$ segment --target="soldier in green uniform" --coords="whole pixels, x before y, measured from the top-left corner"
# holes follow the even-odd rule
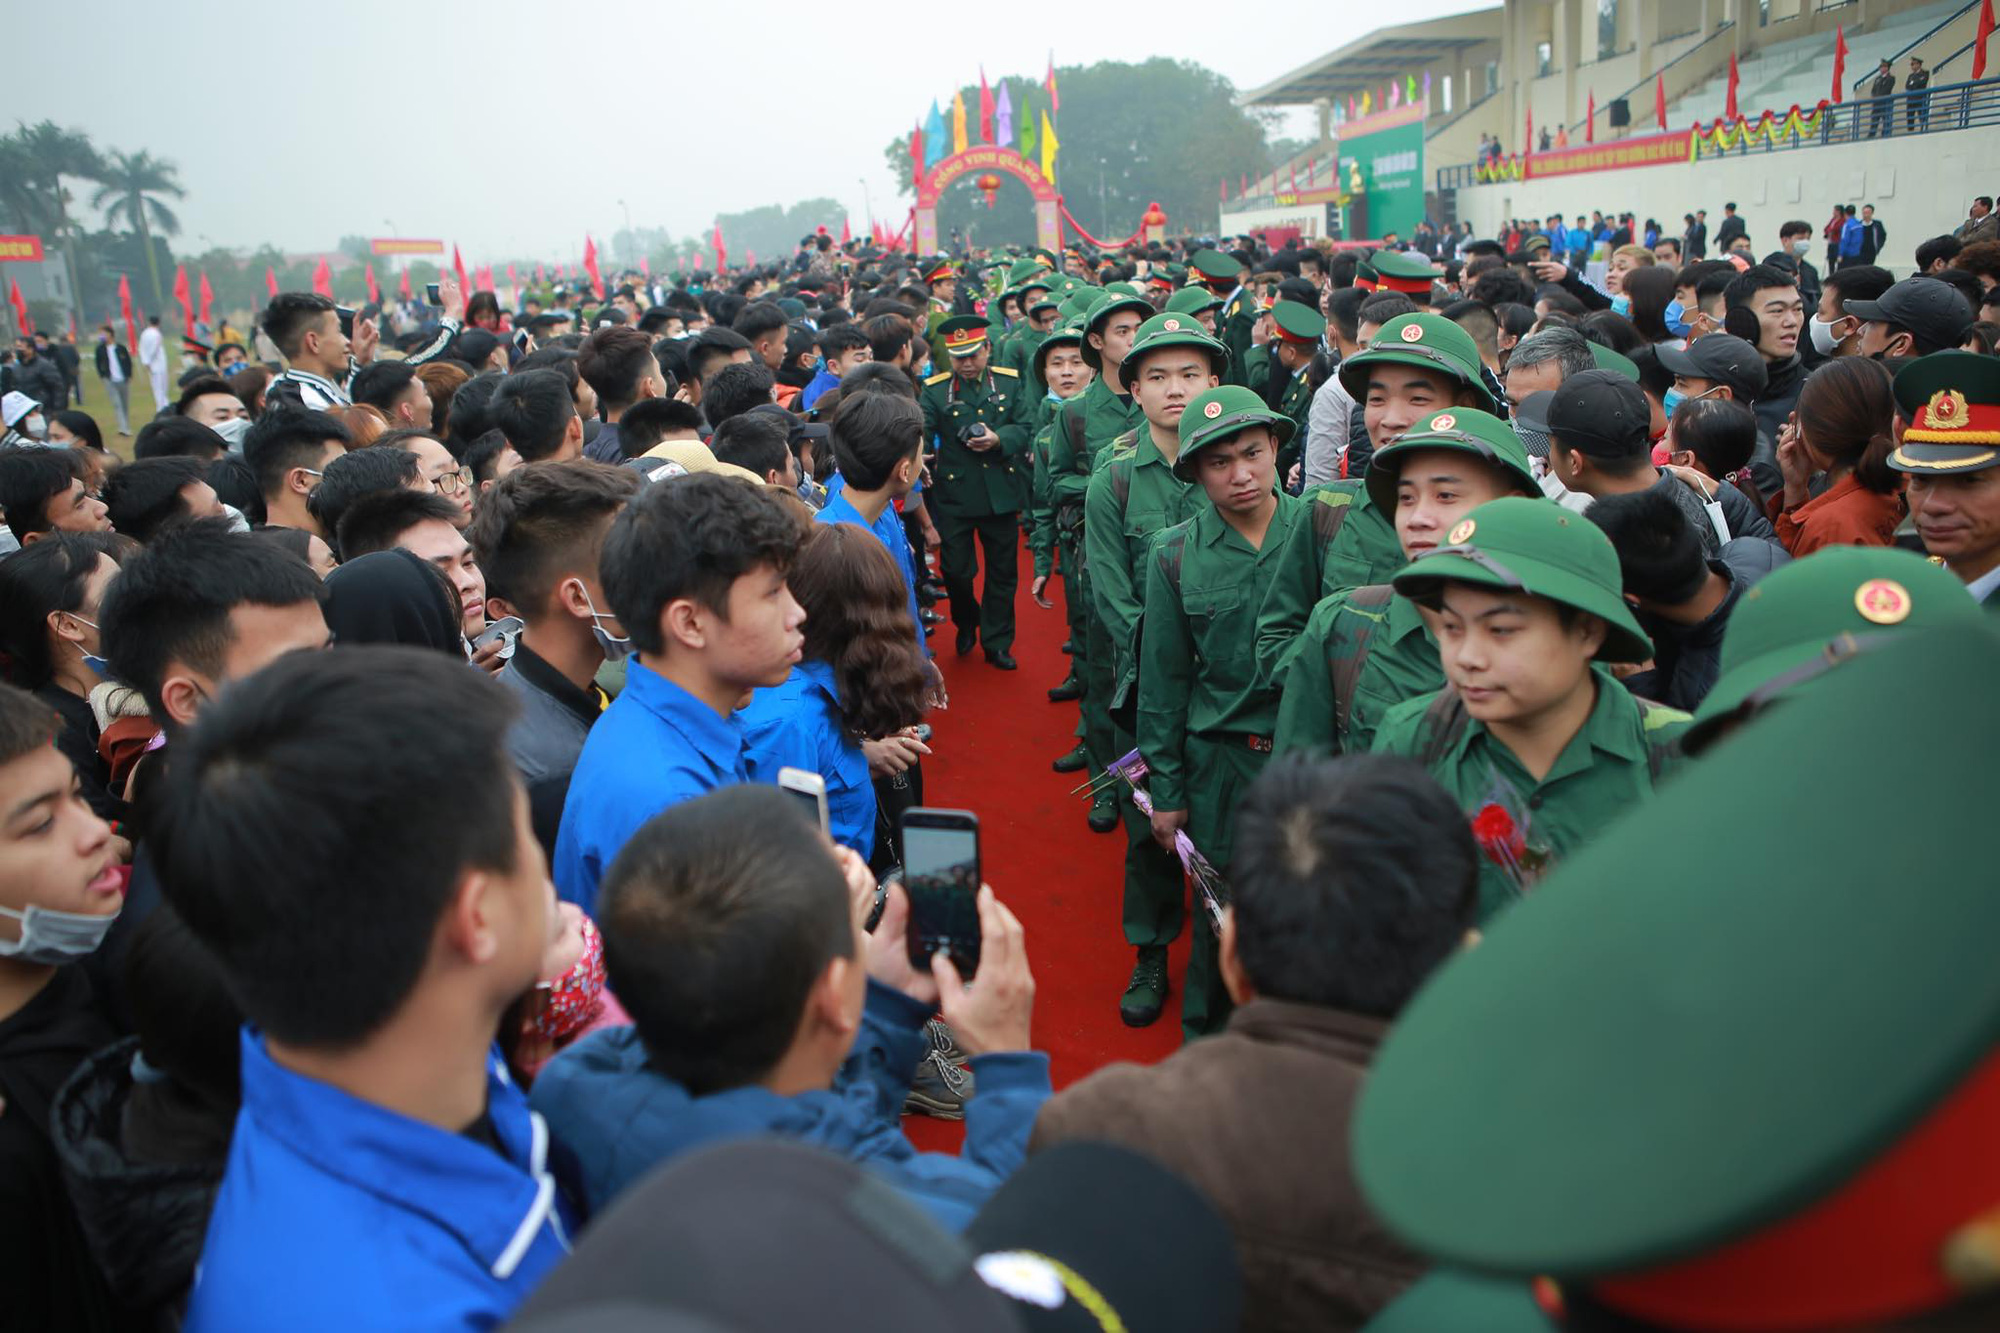
[[[1374,290],[1394,292],[1405,296],[1421,308],[1430,308],[1435,284],[1445,275],[1422,256],[1386,250],[1377,252],[1372,258],[1371,265],[1374,276]]]
[[[1017,474],[1030,470],[1034,405],[1015,372],[988,365],[987,321],[977,316],[954,316],[939,326],[952,369],[926,378],[920,397],[927,437],[936,442],[936,458],[924,500],[940,537],[942,570],[956,631],[956,652],[962,657],[982,643],[987,662],[1003,670],[1017,669],[1010,649],[1015,635],[1014,597],[1018,582],[1018,514],[1024,505],[1024,488]],[[975,598],[973,580],[980,562],[975,553],[975,536],[984,559],[983,591]]]
[[[1056,325],[1059,304],[1045,276],[1030,279],[1018,289],[1023,319],[1009,331],[998,353],[998,363],[1016,371],[1023,379],[1027,378],[1035,349]]]
[[[2000,1233],[1994,1223],[2000,1164],[1990,1145],[2000,1102],[2000,992],[1991,983],[2000,898],[1991,891],[1992,739],[2000,728],[2000,640],[1988,625],[1951,625],[1900,635],[1842,665],[1702,758],[1697,771],[1592,842],[1481,943],[1445,963],[1401,1014],[1373,1062],[1351,1125],[1355,1178],[1376,1217],[1440,1267],[1366,1326],[1372,1333],[1553,1333],[1559,1330],[1869,1330],[1873,1333],[1979,1333],[2000,1327]]]
[[[1390,512],[1377,505],[1360,477],[1319,484],[1305,491],[1311,521],[1294,527],[1259,609],[1257,647],[1259,666],[1267,681],[1277,680],[1317,601],[1341,589],[1384,583],[1404,562]],[[1339,371],[1341,384],[1361,407],[1372,449],[1379,451],[1435,411],[1453,406],[1495,411],[1495,399],[1481,377],[1477,346],[1461,327],[1439,315],[1418,314],[1399,317],[1383,325],[1368,349],[1344,360]]]
[[[1188,403],[1217,384],[1229,353],[1182,315],[1158,314],[1144,322],[1118,371],[1144,415],[1144,426],[1116,438],[1091,475],[1085,500],[1084,539],[1094,613],[1092,677],[1102,679],[1101,661],[1109,661],[1111,686],[1107,700],[1114,758],[1132,748],[1136,738],[1126,718],[1136,706],[1140,622],[1145,608],[1152,541],[1159,533],[1193,516],[1201,494],[1173,470],[1180,446],[1179,424]],[[1183,914],[1183,881],[1180,864],[1155,841],[1151,824],[1128,800],[1119,804],[1127,835],[1124,887],[1124,929],[1138,956],[1120,1005],[1121,1019],[1130,1026],[1145,1026],[1158,1018],[1167,992],[1166,948],[1179,932]]]
[[[1069,593],[1092,607],[1090,556],[1084,535],[1086,491],[1097,459],[1108,451],[1111,441],[1144,423],[1143,413],[1123,384],[1121,365],[1150,307],[1139,298],[1106,293],[1098,297],[1086,315],[1082,359],[1096,374],[1083,393],[1060,408],[1049,446],[1050,496],[1059,533],[1075,532],[1079,550],[1078,587]],[[1110,715],[1115,663],[1108,632],[1093,613],[1088,618],[1081,710],[1085,747],[1093,776],[1131,747],[1120,748]],[[1092,829],[1109,833],[1119,825],[1116,791],[1100,792],[1088,816]]]
[[[925,340],[931,347],[934,364],[946,364],[948,356],[938,329],[942,322],[953,315],[956,304],[958,275],[955,267],[948,257],[938,256],[920,266],[918,275],[929,291],[923,326]]]
[[[1050,333],[1036,350],[1032,370],[1034,383],[1046,385],[1046,394],[1039,407],[1040,424],[1035,435],[1032,518],[1029,543],[1033,562],[1031,595],[1039,607],[1050,605],[1044,594],[1054,570],[1054,557],[1060,549],[1063,578],[1062,593],[1071,646],[1070,669],[1064,681],[1049,691],[1050,700],[1059,703],[1083,697],[1082,673],[1087,662],[1088,603],[1078,590],[1080,527],[1073,526],[1058,534],[1052,497],[1048,455],[1060,406],[1085,392],[1094,375],[1080,355],[1084,329],[1080,320]],[[1055,772],[1072,772],[1084,769],[1089,760],[1082,742],[1083,728],[1079,719],[1076,747],[1054,762]]]
[[[1223,299],[1204,285],[1189,285],[1181,288],[1168,298],[1162,313],[1193,315],[1207,334],[1215,336],[1216,313],[1223,306]]]
[[[1507,497],[1476,507],[1446,533],[1446,541],[1395,576],[1396,592],[1439,612],[1438,633],[1446,688],[1393,706],[1382,720],[1373,749],[1417,758],[1459,800],[1482,847],[1479,912],[1483,920],[1527,893],[1546,870],[1643,799],[1681,760],[1676,740],[1690,720],[1687,714],[1635,698],[1600,662],[1644,662],[1653,650],[1623,597],[1619,562],[1608,536],[1587,520],[1541,498]]]
[[[1927,551],[1945,565],[1988,610],[2000,613],[2000,360],[1973,352],[1949,351],[1923,356],[1900,369],[1893,384],[1903,428],[1888,463],[1908,476],[1906,500]]]
[[[1280,300],[1271,308],[1272,337],[1267,346],[1275,374],[1282,376],[1283,390],[1277,394],[1277,408],[1294,422],[1293,442],[1280,462],[1280,479],[1289,476],[1293,465],[1300,461],[1314,392],[1308,381],[1308,369],[1321,346],[1327,321],[1317,309],[1302,303]],[[1267,390],[1266,401],[1273,396]]]
[[[1381,718],[1393,705],[1441,689],[1446,682],[1439,656],[1437,624],[1441,613],[1399,595],[1386,583],[1336,591],[1315,606],[1284,673],[1274,736],[1276,752],[1362,753],[1370,749]],[[1392,515],[1404,560],[1417,560],[1432,551],[1473,507],[1507,495],[1541,496],[1529,459],[1517,434],[1505,423],[1478,409],[1456,408],[1434,414],[1376,454],[1365,480],[1373,505]]]
[[[1261,287],[1252,287],[1250,305],[1255,314],[1250,324],[1246,347],[1239,362],[1234,359],[1238,354],[1232,346],[1232,363],[1240,368],[1240,382],[1269,404],[1271,400],[1271,386],[1274,377],[1269,346],[1272,336],[1271,308],[1274,303],[1265,301]]]
[[[1182,413],[1173,475],[1198,487],[1196,514],[1158,535],[1149,557],[1141,635],[1136,739],[1148,766],[1154,838],[1171,854],[1175,833],[1184,828],[1194,845],[1226,875],[1232,855],[1235,808],[1271,753],[1277,693],[1259,684],[1254,662],[1254,614],[1262,564],[1298,517],[1303,503],[1277,486],[1279,451],[1297,428],[1242,386],[1224,386],[1200,395]],[[1183,1039],[1192,1040],[1220,1029],[1232,1008],[1217,965],[1218,940],[1205,912],[1197,911],[1182,1004]]]
[[[1255,317],[1254,296],[1245,285],[1248,270],[1235,257],[1218,250],[1202,248],[1189,257],[1189,276],[1223,302],[1212,318],[1204,321],[1205,329],[1227,345],[1240,315],[1241,350],[1232,346],[1232,370],[1227,372],[1230,383],[1242,383],[1243,366],[1238,358],[1250,349],[1249,331]]]

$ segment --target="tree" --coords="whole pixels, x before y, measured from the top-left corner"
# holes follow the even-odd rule
[[[152,234],[155,230],[169,237],[179,234],[180,226],[176,213],[154,196],[161,195],[178,199],[186,196],[177,179],[177,169],[172,163],[155,158],[145,149],[132,154],[113,150],[102,164],[91,206],[102,211],[109,226],[123,225],[137,235],[147,260],[155,309],[163,308],[165,301]]]
[[[39,200],[36,207],[48,223],[65,258],[73,298],[80,299],[79,276],[73,242],[74,236],[68,213],[69,196],[62,183],[62,177],[94,181],[103,177],[103,164],[87,133],[63,128],[46,119],[30,127],[23,121],[11,139],[17,150],[14,164]]]
[[[719,214],[717,218],[732,263],[741,263],[748,251],[759,251],[764,262],[789,258],[801,236],[813,233],[818,226],[827,226],[837,239],[841,221],[846,211],[843,204],[832,198],[813,198],[788,206],[774,204],[738,213]]]
[[[1106,62],[1057,70],[1062,109],[1052,116],[1061,146],[1055,164],[1057,186],[1071,212],[1103,240],[1120,239],[1137,230],[1148,202],[1159,202],[1175,231],[1214,228],[1219,221],[1215,182],[1267,170],[1272,160],[1264,120],[1238,105],[1231,82],[1195,63],[1156,58],[1137,64]],[[991,211],[963,178],[940,200],[939,230],[976,227],[993,244],[1002,239],[1031,242],[1034,233],[1025,190],[1004,187]],[[1022,141],[1030,132],[1037,138],[1048,100],[1040,79],[1009,79],[1017,148],[1035,162],[1039,154]],[[907,132],[885,148],[885,159],[906,191],[915,193]],[[992,234],[1018,216],[1024,232],[1003,237]],[[969,107],[978,106],[977,84],[964,89]],[[978,139],[969,116],[969,139]]]

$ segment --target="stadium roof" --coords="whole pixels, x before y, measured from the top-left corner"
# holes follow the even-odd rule
[[[1410,24],[1380,28],[1257,89],[1239,95],[1241,105],[1308,105],[1322,98],[1341,99],[1418,70],[1451,53],[1501,40],[1503,8],[1497,7]]]

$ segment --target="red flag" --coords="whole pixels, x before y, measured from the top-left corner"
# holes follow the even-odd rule
[[[1315,178],[1316,158],[1308,160],[1307,181],[1307,189],[1311,190],[1315,188]]]
[[[713,234],[713,246],[718,274],[726,269],[726,249],[719,221],[714,225]]]
[[[399,284],[399,294],[402,300],[407,301],[412,300],[412,291],[408,267],[404,267],[401,272]]]
[[[128,341],[136,357],[137,330],[132,304],[129,278],[121,273],[118,290],[122,317],[128,331]],[[275,289],[275,278],[272,283]]]
[[[847,246],[851,240],[851,230],[849,217],[843,213],[843,220],[842,231],[839,244],[843,247]]]
[[[454,242],[453,251],[453,269],[461,294],[466,295],[471,294],[471,289],[467,282],[466,273],[458,246]]]
[[[497,293],[493,269],[490,263],[483,266],[481,270],[481,290],[490,293]]]
[[[1239,172],[1239,199],[1247,197],[1248,187],[1247,176]]]
[[[988,144],[994,143],[995,129],[995,102],[989,85],[983,70],[983,63],[980,68],[979,127],[980,142]]]
[[[510,288],[518,291],[519,283],[516,273],[515,264],[509,263],[506,269],[509,281]]]
[[[267,266],[267,286],[270,297],[276,297],[279,293],[279,285],[275,273],[274,268]],[[121,287],[124,282],[121,278]]]
[[[1663,74],[1656,74],[1655,111],[1658,130],[1664,131],[1668,128],[1667,111],[1667,101]]]
[[[1056,75],[1053,63],[1052,49],[1049,56],[1045,85],[1049,97],[1051,114],[1058,111],[1060,106]]]
[[[912,130],[909,149],[912,162],[913,180],[921,178],[924,173],[925,159],[924,138],[922,129],[919,125]]]
[[[583,256],[583,271],[590,277],[594,293],[601,299],[604,293],[594,240],[587,232],[585,249]]]
[[[190,286],[185,271],[184,265],[177,265],[173,290],[175,298],[181,309],[184,330],[191,331],[194,323],[194,314]]]
[[[746,248],[746,266],[753,268],[756,266],[756,258],[754,249]]]
[[[1594,118],[1595,112],[1594,87],[1589,91],[1585,128],[1586,143],[1594,142]]]
[[[1524,155],[1531,153],[1535,146],[1533,123],[1532,107],[1528,107],[1526,114],[1525,137],[1523,151]]]
[[[364,279],[368,298],[371,303],[380,303],[380,291],[376,276],[373,271],[372,261],[365,264]]]
[[[1985,77],[1988,40],[1995,30],[1995,18],[1992,0],[1983,0],[1974,41],[1974,58],[1971,70],[1971,78],[1976,81]]]
[[[26,303],[16,281],[9,279],[9,302],[15,310],[19,327],[23,333],[33,334],[33,323],[29,316]]]
[[[325,258],[321,257],[313,272],[313,287],[316,292],[331,299],[333,295],[333,289],[330,266]]]
[[[642,256],[639,261],[639,265],[643,276],[650,278],[650,271],[649,258]],[[511,265],[510,267],[510,282],[511,280]]]
[[[1844,78],[1848,48],[1844,38],[1844,25],[1837,27],[1832,80],[1831,101],[1837,104],[1844,100]],[[1990,14],[1990,0],[1988,0],[1988,11]],[[1973,77],[1976,79],[1979,75],[1976,71]]]
[[[535,267],[534,272],[534,284],[538,287],[544,285],[545,281],[545,272],[543,264],[538,262]]]
[[[1738,93],[1740,82],[1740,76],[1736,54],[1732,51],[1730,55],[1726,95],[1725,118],[1731,122],[1740,119],[1738,104]]]
[[[214,294],[207,274],[203,269],[200,273],[199,289],[200,319],[203,323],[211,323]]]
[[[1290,166],[1290,189],[1293,194],[1298,194],[1298,187],[1296,163],[1295,160]]]

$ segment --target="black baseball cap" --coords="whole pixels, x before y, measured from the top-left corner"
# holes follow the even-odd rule
[[[1762,396],[1768,384],[1768,369],[1753,343],[1729,334],[1710,333],[1691,341],[1685,349],[1677,349],[1666,343],[1656,345],[1657,358],[1660,365],[1675,376],[1706,380],[1729,387],[1737,401],[1747,404]]]
[[[1918,354],[1959,348],[1976,316],[1963,295],[1956,288],[1936,279],[1917,276],[1893,284],[1875,300],[1845,300],[1842,312],[1868,322],[1887,322],[1909,330],[1919,342]]]
[[[1569,376],[1556,390],[1547,410],[1547,431],[1566,447],[1592,457],[1622,459],[1644,452],[1649,444],[1650,407],[1639,384],[1612,370],[1589,370]]]

